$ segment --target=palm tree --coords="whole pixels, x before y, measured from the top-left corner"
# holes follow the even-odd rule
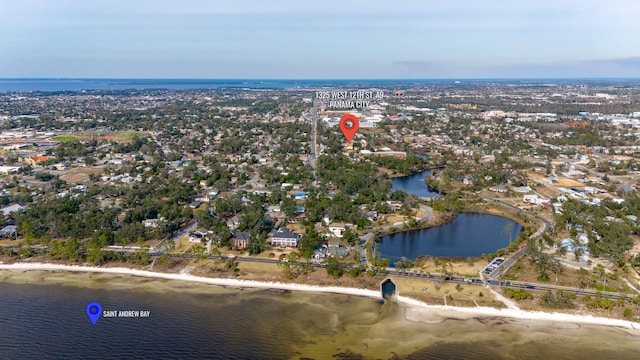
[[[512,232],[513,224],[511,223],[507,223],[509,224],[506,224],[501,232],[501,234],[509,234],[509,245],[511,245],[512,239]]]

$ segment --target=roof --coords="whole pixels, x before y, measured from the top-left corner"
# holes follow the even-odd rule
[[[47,156],[31,156],[30,159],[34,161],[36,163],[48,160],[49,157]]]
[[[347,248],[343,247],[331,247],[327,250],[329,254],[341,256],[346,256],[347,254]]]
[[[235,239],[238,240],[250,240],[250,233],[245,231],[240,231],[242,232],[236,232],[234,236]]]
[[[11,235],[16,234],[17,228],[15,225],[8,225],[6,226],[0,230],[0,236],[5,236],[3,235],[9,234]]]
[[[24,207],[18,204],[14,204],[3,208],[1,209],[0,210],[4,215],[7,215],[14,212],[21,211],[26,207]]]
[[[294,233],[289,230],[285,228],[286,229],[280,229],[273,233],[272,237],[275,238],[282,238],[293,239],[297,239],[299,235]]]

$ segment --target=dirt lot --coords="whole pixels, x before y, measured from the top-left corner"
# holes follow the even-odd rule
[[[421,271],[433,273],[439,273],[443,271],[443,265],[446,269],[447,273],[460,275],[461,276],[478,277],[479,273],[490,261],[479,258],[459,259],[448,259],[433,257],[424,257],[418,260],[416,266],[411,270],[416,271]]]
[[[189,241],[188,236],[184,236],[175,243],[174,253],[185,253],[190,252],[193,244]]]
[[[78,168],[74,168],[70,170],[67,174],[60,176],[61,179],[71,183],[88,183],[90,174],[100,174],[103,170],[102,168],[92,167],[80,167]]]
[[[22,242],[21,240],[19,241],[12,239],[0,239],[0,246],[13,246],[17,247],[22,246]]]
[[[572,179],[564,178],[560,178],[557,180],[559,184],[563,186],[576,187],[582,187],[586,186],[584,184]]]
[[[505,274],[504,279],[524,282],[541,283],[537,278],[537,273],[534,265],[527,259],[523,257]],[[557,275],[558,280],[556,284],[562,286],[577,287],[578,285],[578,275],[575,268],[564,267],[563,272]],[[555,285],[556,283],[555,274],[550,273],[551,280],[548,283]]]
[[[461,306],[488,306],[502,308],[505,304],[496,300],[492,293],[483,286],[479,285],[461,284],[457,284],[419,279],[399,278],[392,279],[398,284],[399,295],[408,296],[423,301],[429,304]]]
[[[293,232],[301,234],[305,234],[306,231],[304,226],[302,224],[298,223],[293,223],[291,224],[287,224],[285,227]]]

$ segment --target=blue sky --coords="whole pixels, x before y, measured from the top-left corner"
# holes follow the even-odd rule
[[[182,0],[178,1],[156,0],[34,0],[24,1],[0,0],[0,77],[241,78],[348,79],[367,78],[500,78],[579,77],[640,77],[640,2],[636,0],[448,0],[444,1],[272,0]]]

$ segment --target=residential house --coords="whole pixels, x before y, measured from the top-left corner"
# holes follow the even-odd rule
[[[158,228],[161,224],[161,223],[165,221],[164,217],[158,217],[160,218],[152,219],[146,219],[142,221],[143,224],[145,228]]]
[[[250,233],[245,231],[240,232],[239,230],[237,233],[236,231],[233,237],[230,241],[231,246],[239,249],[243,249],[249,246],[251,241],[250,238]]]
[[[489,190],[494,192],[501,193],[505,193],[509,190],[508,189],[504,184],[498,184],[500,185],[490,187]]]
[[[53,164],[52,166],[55,170],[62,171],[63,171],[67,170],[67,166],[63,163],[55,163],[57,164]]]
[[[0,213],[1,212],[6,216],[14,212],[18,212],[22,211],[27,207],[22,206],[18,204],[14,204],[0,209]]]
[[[398,210],[402,207],[402,202],[398,201],[387,200],[386,203],[394,212]]]
[[[9,175],[7,174],[17,173],[21,168],[22,167],[10,166],[0,166],[0,174]]]
[[[271,246],[290,247],[296,247],[298,242],[300,238],[300,234],[296,234],[285,228],[282,228],[273,233],[271,239]]]
[[[8,225],[1,229],[0,230],[0,237],[13,237],[17,236],[17,227],[14,225]]]
[[[199,230],[189,233],[189,241],[193,243],[202,243],[205,238],[206,238],[207,232],[204,230],[197,229]]]
[[[236,229],[239,225],[239,217],[236,215],[234,216],[228,220],[227,221],[227,227],[232,231]]]
[[[333,240],[329,240],[331,241],[328,241],[327,245],[329,249],[333,248],[337,248],[340,247],[340,241]]]
[[[32,166],[35,166],[42,163],[46,161],[50,158],[47,156],[27,156],[29,157],[25,157],[21,158],[22,161]]]
[[[339,223],[333,223],[329,225],[329,231],[335,236],[340,238],[344,236],[343,235],[346,229],[345,226],[345,224]]]

